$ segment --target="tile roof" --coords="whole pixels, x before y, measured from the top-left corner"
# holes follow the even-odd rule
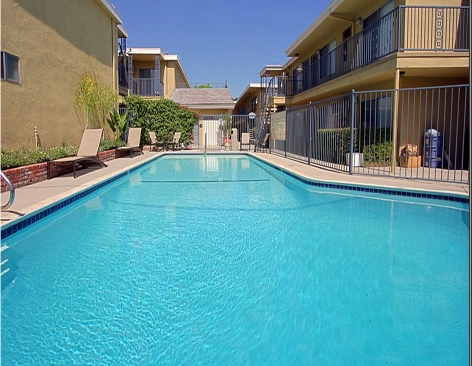
[[[170,99],[182,105],[189,106],[197,105],[220,106],[234,105],[234,101],[230,94],[229,90],[226,88],[181,88],[179,89],[175,89],[171,95]]]

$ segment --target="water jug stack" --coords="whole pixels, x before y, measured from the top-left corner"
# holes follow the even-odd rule
[[[433,129],[430,129],[425,133],[424,138],[424,166],[432,168],[441,168],[443,160],[443,144],[444,136],[441,135],[440,132]]]

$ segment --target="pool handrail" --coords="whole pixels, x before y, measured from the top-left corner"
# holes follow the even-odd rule
[[[1,211],[7,210],[13,204],[15,197],[15,188],[14,186],[8,177],[4,174],[2,170],[0,170],[0,173],[1,177],[6,183],[9,189],[10,193],[9,199],[7,203],[1,206]]]

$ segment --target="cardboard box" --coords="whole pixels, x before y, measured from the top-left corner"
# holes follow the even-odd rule
[[[417,168],[422,166],[422,156],[401,156],[401,160],[400,163],[402,167],[411,168]]]

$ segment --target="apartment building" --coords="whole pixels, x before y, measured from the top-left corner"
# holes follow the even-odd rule
[[[236,115],[247,115],[251,112],[257,114],[255,115],[260,115],[262,112],[260,100],[261,100],[261,93],[264,91],[262,83],[250,83],[242,93],[236,102],[233,109],[232,113]]]
[[[129,95],[138,95],[144,98],[152,99],[161,98],[170,98],[173,92],[177,88],[189,88],[190,84],[181,63],[178,55],[174,55],[164,52],[159,48],[137,48],[133,47],[127,49],[127,70],[129,90]]]
[[[391,134],[388,138],[393,144],[394,154],[398,156],[400,148],[413,143],[420,151],[424,150],[423,136],[428,130],[440,129],[443,134],[447,134],[448,168],[468,168],[468,143],[469,115],[468,101],[469,67],[469,29],[470,17],[469,0],[335,0],[322,13],[286,50],[287,62],[279,67],[265,67],[260,74],[263,90],[260,96],[264,122],[269,124],[271,112],[317,104],[316,124],[313,129],[350,127],[351,118],[356,128],[387,128]],[[366,93],[351,97],[340,98],[349,94],[353,91]],[[328,102],[322,107],[320,103],[338,97],[336,102]],[[467,85],[464,89],[453,87],[458,85]]]
[[[71,0],[66,2],[50,0],[37,1],[23,0],[3,0],[1,6],[2,17],[1,32],[1,50],[2,62],[1,85],[2,101],[1,144],[4,149],[34,148],[39,141],[43,147],[57,146],[65,141],[72,144],[79,144],[85,126],[83,116],[77,112],[74,104],[76,88],[82,77],[93,67],[102,83],[111,87],[118,94],[120,93],[118,69],[119,59],[119,38],[122,42],[128,36],[122,25],[122,18],[114,7],[106,0]],[[106,133],[111,135],[111,131],[106,128]]]
[[[468,82],[469,68],[469,4],[468,0],[375,0],[371,1],[359,0],[334,1],[286,51],[286,55],[291,58],[284,70],[289,79],[287,93],[289,105],[300,105],[309,102],[348,92],[352,89],[361,90],[420,87],[438,85],[450,85]]]

